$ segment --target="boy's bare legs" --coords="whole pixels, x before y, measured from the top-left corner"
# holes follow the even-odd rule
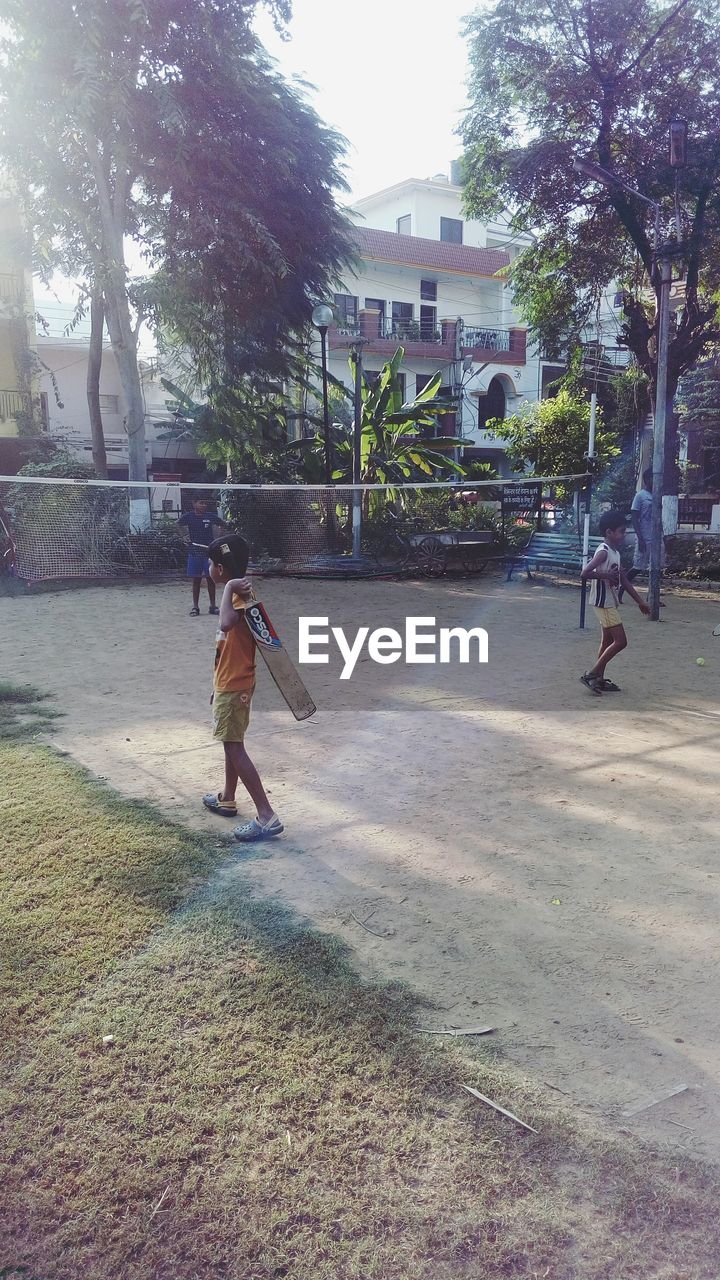
[[[601,628],[601,636],[598,653],[597,662],[599,662],[603,657],[605,652],[613,643],[611,631],[607,628]]]
[[[606,667],[611,660],[627,646],[627,638],[624,629],[622,625],[609,628],[603,628],[599,656],[593,668],[586,673],[589,678],[603,679]]]
[[[192,590],[193,608],[199,609],[199,602],[202,579],[201,577],[192,577]]]
[[[224,742],[226,765],[226,787],[228,782],[228,766],[234,771],[236,785],[238,779],[242,782],[248,792],[256,807],[258,819],[265,825],[274,815],[274,811],[268,799],[259,775],[242,742]]]
[[[238,778],[238,773],[232,761],[230,747],[234,744],[223,742],[224,751],[225,773],[225,781],[223,789],[219,798],[225,801],[235,801]]]
[[[216,591],[215,584],[209,574],[206,577],[206,583],[208,592],[210,608],[216,608]],[[199,599],[199,587],[198,589],[198,601]]]

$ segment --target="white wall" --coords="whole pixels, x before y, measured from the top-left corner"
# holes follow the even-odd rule
[[[91,461],[89,412],[87,403],[86,384],[88,361],[88,341],[84,338],[73,339],[51,338],[38,336],[38,355],[41,362],[41,389],[47,396],[49,434],[52,439],[66,447],[84,461]],[[127,439],[124,429],[124,406],[120,381],[113,353],[108,345],[104,348],[100,384],[100,396],[116,397],[117,408],[102,408],[108,462],[110,466],[127,463]]]
[[[445,217],[461,220],[463,224],[463,244],[472,247],[500,248],[514,256],[533,239],[529,234],[516,235],[509,230],[507,217],[501,217],[484,222],[467,218],[462,205],[462,188],[428,179],[428,181],[412,181],[357,202],[354,218],[360,226],[396,232],[398,218],[405,214],[411,214],[411,235],[440,241],[440,218]]]
[[[463,276],[458,274],[442,273],[432,269],[407,268],[380,261],[368,261],[359,268],[356,274],[347,276],[344,288],[337,290],[358,297],[360,308],[365,307],[367,298],[385,300],[388,320],[392,314],[392,302],[410,302],[414,308],[414,318],[419,320],[421,305],[436,307],[438,321],[463,317],[468,325],[479,327],[508,327],[515,322],[510,291],[501,281]],[[434,280],[437,285],[437,302],[424,302],[420,297],[420,279]]]
[[[88,338],[73,339],[38,337],[38,355],[44,366],[41,371],[40,388],[47,396],[50,437],[87,463],[92,461],[90,424],[86,390],[88,359]],[[123,394],[114,354],[108,342],[104,347],[100,383],[101,408],[108,464],[110,468],[126,466],[128,461],[128,445],[124,422],[125,414]],[[146,372],[143,381],[146,410],[146,455],[149,466],[153,460],[167,463],[167,470],[171,470],[174,458],[195,458],[195,450],[189,442],[169,443],[157,440],[158,434],[162,434],[162,426],[156,428],[153,422],[170,418],[164,403],[171,398],[158,379]],[[102,404],[102,397],[115,397],[116,403]]]

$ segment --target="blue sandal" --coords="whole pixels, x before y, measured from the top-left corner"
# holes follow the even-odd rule
[[[237,818],[237,805],[235,801],[222,800],[220,793],[210,793],[203,796],[202,800],[205,807],[212,812],[222,817],[233,818]]]
[[[285,830],[278,817],[274,816],[267,824],[263,824],[256,818],[234,829],[233,836],[238,842],[245,843],[254,842],[278,836]]]

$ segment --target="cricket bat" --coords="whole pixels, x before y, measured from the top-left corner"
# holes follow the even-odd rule
[[[245,621],[271,676],[297,721],[306,720],[315,713],[317,709],[298,672],[274,627],[263,604],[254,598],[244,604]]]

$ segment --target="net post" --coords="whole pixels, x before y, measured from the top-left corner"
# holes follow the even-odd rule
[[[596,420],[597,414],[597,394],[593,391],[591,395],[588,449],[586,456],[588,469],[584,487],[585,507],[583,526],[582,566],[583,570],[589,562],[589,545],[592,491],[592,473],[595,455]],[[580,619],[579,624],[580,630],[585,628],[587,590],[586,581],[581,581]]]

